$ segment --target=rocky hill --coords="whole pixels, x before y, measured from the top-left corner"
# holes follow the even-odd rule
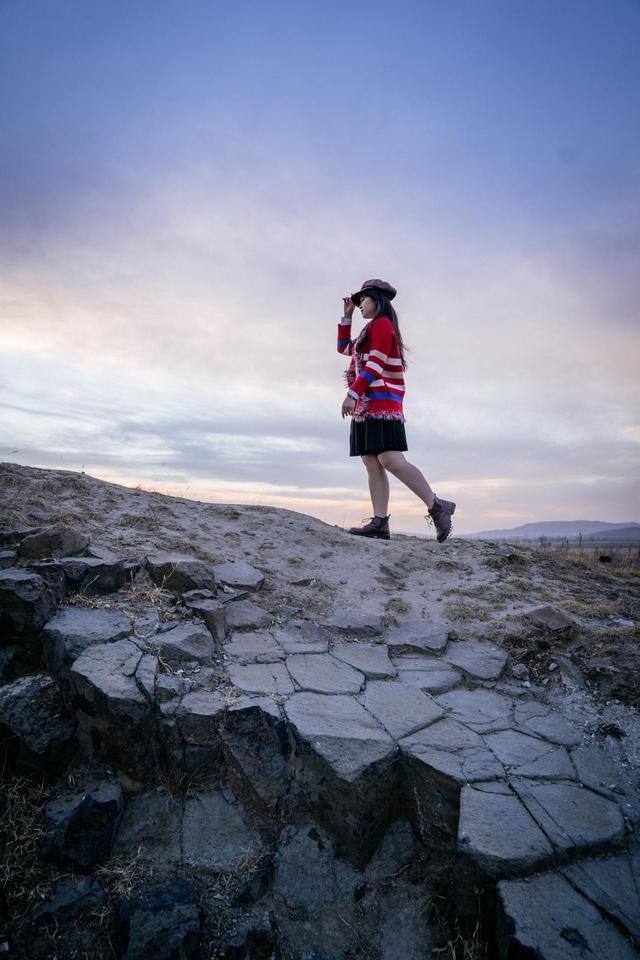
[[[479,541],[436,542],[399,535],[389,543],[356,539],[313,518],[281,509],[203,503],[110,484],[82,474],[0,464],[0,747],[3,763],[0,946],[10,957],[245,958],[252,960],[420,960],[432,957],[637,957],[640,938],[638,643],[638,569],[631,564],[602,566]]]

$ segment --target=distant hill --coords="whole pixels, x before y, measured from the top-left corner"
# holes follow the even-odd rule
[[[588,535],[583,538],[586,542],[613,542],[617,541],[632,542],[640,541],[640,525],[635,524],[629,526],[617,527],[612,531],[606,531],[593,533]]]
[[[461,535],[470,539],[487,539],[491,540],[506,539],[540,539],[540,537],[551,538],[578,538],[581,533],[584,539],[592,539],[597,538],[606,541],[613,539],[634,540],[640,537],[640,523],[635,522],[615,523],[600,521],[581,520],[577,521],[548,521],[527,523],[510,529],[496,529]]]

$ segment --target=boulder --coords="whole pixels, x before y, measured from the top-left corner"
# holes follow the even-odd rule
[[[189,622],[184,622],[156,634],[150,642],[157,650],[162,660],[166,661],[171,666],[179,666],[192,661],[205,664],[210,664],[214,656],[214,642],[209,630],[199,623]]]
[[[45,828],[47,834],[44,853],[47,859],[61,865],[88,872],[107,860],[110,854],[119,819],[124,805],[122,789],[118,782],[104,782],[78,793],[56,798],[47,803],[45,809]]]
[[[574,621],[560,610],[552,606],[548,605],[528,611],[524,616],[533,626],[545,631],[556,634],[562,634],[571,631],[575,626]]]
[[[182,593],[196,589],[203,589],[215,591],[216,579],[212,565],[204,561],[191,557],[180,555],[158,554],[145,556],[145,565],[154,583],[159,586],[177,593]]]
[[[189,960],[196,955],[199,944],[199,919],[197,907],[189,885],[182,877],[173,875],[146,887],[137,897],[120,903],[117,911],[120,948],[119,956],[126,960]]]
[[[48,585],[54,597],[56,604],[62,603],[65,597],[67,590],[67,582],[63,566],[61,561],[49,559],[31,562],[27,564],[25,569],[29,572],[34,573],[41,577]]]
[[[49,669],[56,677],[67,673],[71,665],[87,647],[123,640],[131,634],[131,622],[128,616],[121,612],[102,609],[71,606],[60,608],[48,622],[42,632],[43,646]]]
[[[219,740],[219,728],[226,709],[225,699],[219,693],[208,691],[195,691],[185,695],[182,699],[175,715],[179,731],[182,737],[187,743],[202,746],[212,746],[217,744]]]
[[[225,604],[226,623],[228,631],[242,631],[259,629],[270,626],[273,619],[271,615],[266,611],[247,600],[234,600]]]
[[[0,571],[0,644],[5,645],[31,638],[37,634],[54,613],[56,606],[56,597],[46,581],[40,575],[14,567]]]
[[[290,747],[285,725],[277,705],[269,697],[255,698],[244,697],[227,709],[221,728],[221,740],[231,783],[241,796],[252,796],[270,809],[274,809],[286,792],[288,783],[287,774],[287,763]]]
[[[253,590],[259,590],[263,584],[265,577],[258,569],[243,561],[231,561],[226,563],[216,564],[213,568],[217,581],[230,587],[238,589]]]
[[[119,590],[131,582],[140,568],[140,564],[126,561],[117,558],[111,559],[69,556],[63,558],[60,562],[63,568],[67,582],[71,589],[89,596],[109,594]]]
[[[226,637],[226,604],[212,597],[199,598],[193,595],[199,591],[190,591],[182,596],[183,602],[188,609],[202,620],[216,642],[223,643]]]
[[[32,528],[27,528],[11,530],[0,530],[0,546],[15,545],[28,536],[42,531],[42,527],[30,527]]]
[[[80,876],[63,880],[57,883],[46,901],[34,911],[34,918],[36,922],[41,922],[51,919],[58,924],[66,922],[75,918],[86,909],[94,908],[105,900],[105,892],[95,878],[88,876]]]
[[[0,753],[2,764],[21,775],[43,774],[54,775],[61,770],[69,753],[77,722],[65,716],[65,707],[61,691],[57,683],[48,675],[40,674],[20,678],[7,685],[0,687]]]
[[[41,529],[37,532],[25,536],[20,542],[18,552],[21,559],[32,560],[47,558],[58,558],[80,553],[89,545],[89,537],[75,529],[62,525],[52,525]]]

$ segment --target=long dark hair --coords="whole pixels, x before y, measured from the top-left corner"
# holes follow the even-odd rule
[[[397,338],[403,369],[407,369],[407,363],[405,357],[405,353],[410,349],[404,345],[400,330],[398,316],[387,295],[378,288],[368,288],[362,292],[361,297],[368,296],[372,298],[376,303],[378,308],[375,316],[388,316],[392,323]],[[367,327],[367,333],[362,341],[359,336],[356,342],[357,349],[361,349],[366,345],[368,338],[368,324]]]

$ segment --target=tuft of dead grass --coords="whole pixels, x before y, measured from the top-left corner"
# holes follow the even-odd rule
[[[10,913],[17,917],[23,917],[31,912],[35,903],[41,900],[49,888],[54,875],[52,868],[42,863],[39,857],[41,846],[45,836],[43,810],[45,804],[51,795],[51,787],[43,782],[38,783],[24,778],[5,775],[0,783],[0,890],[6,900]]]

